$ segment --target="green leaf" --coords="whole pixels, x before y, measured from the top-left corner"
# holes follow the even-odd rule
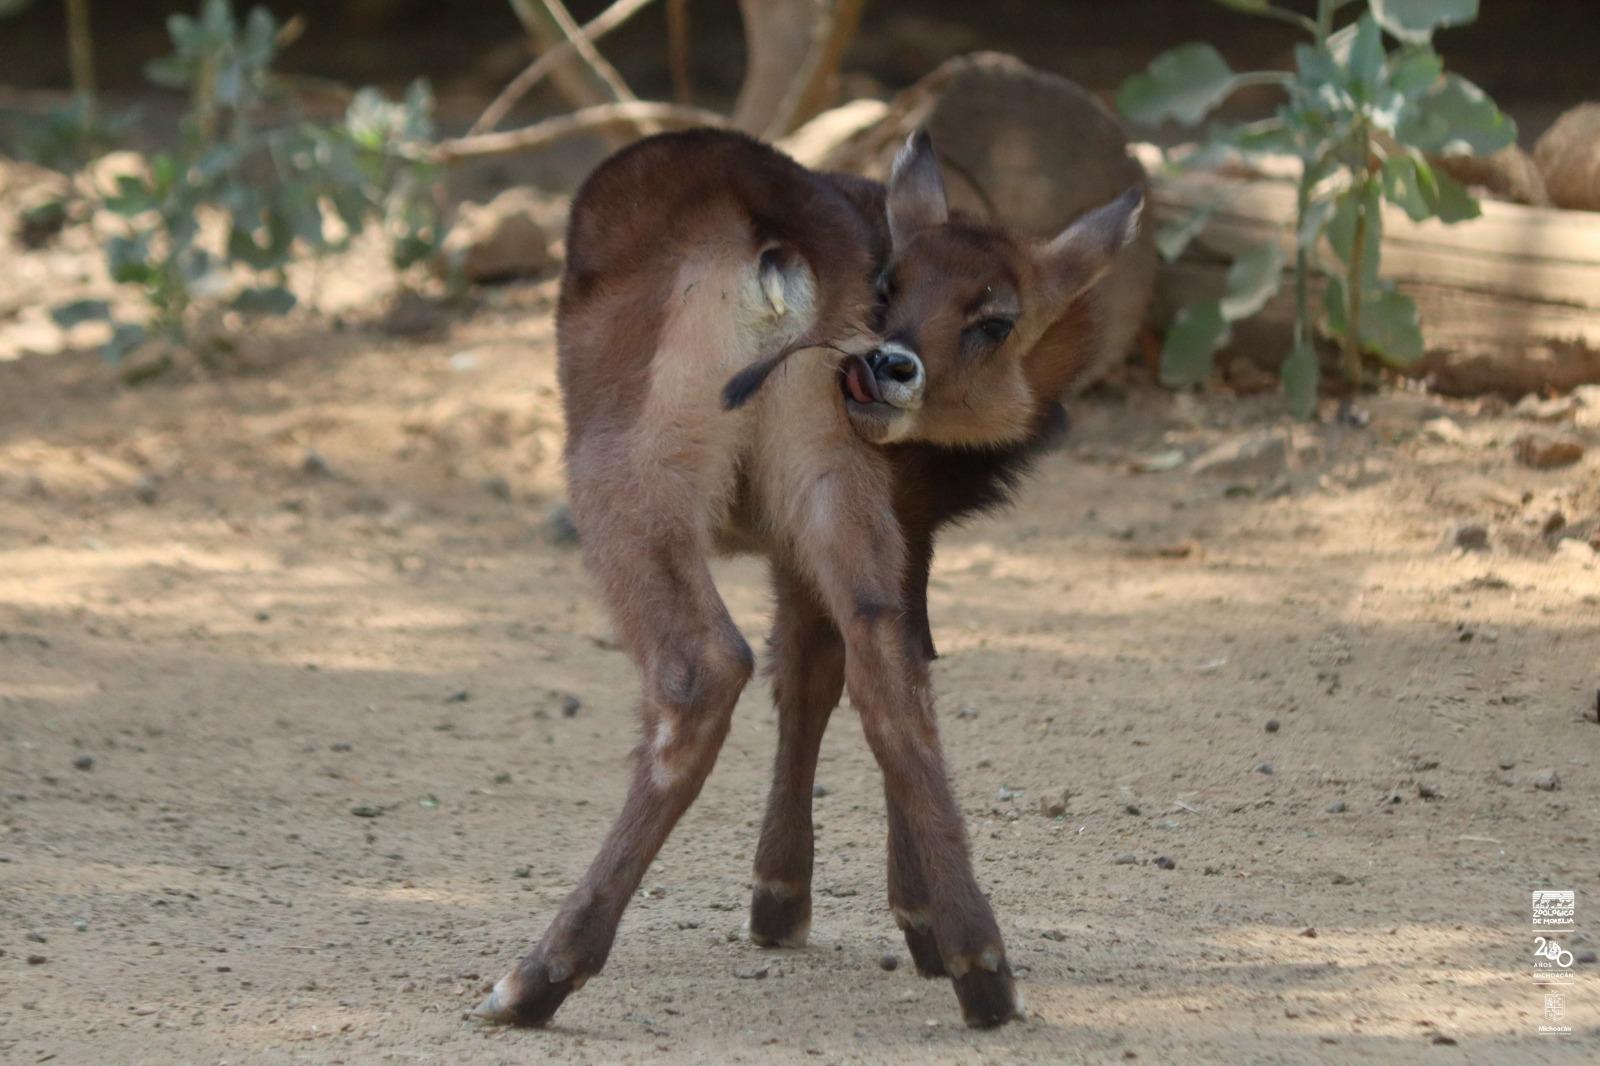
[[[1424,352],[1419,312],[1415,302],[1408,296],[1397,291],[1388,291],[1365,301],[1362,309],[1360,334],[1363,348],[1373,352],[1392,366],[1403,368],[1411,366],[1421,359]]]
[[[1219,305],[1221,316],[1229,322],[1238,321],[1257,313],[1281,287],[1284,254],[1277,242],[1270,242],[1250,249],[1236,257],[1227,274],[1226,291]]]
[[[105,199],[103,206],[113,213],[123,217],[131,217],[153,209],[157,206],[151,190],[142,179],[131,175],[121,174],[116,177],[117,191]]]
[[[1446,174],[1435,171],[1433,175],[1435,182],[1435,198],[1431,206],[1438,218],[1448,224],[1475,219],[1483,214],[1479,203],[1464,186]]]
[[[1408,367],[1420,359],[1424,352],[1419,312],[1411,298],[1391,288],[1373,288],[1364,293],[1361,314],[1360,340],[1362,349],[1376,354],[1387,363],[1398,368]],[[1327,331],[1336,338],[1343,338],[1347,330],[1346,288],[1341,278],[1331,276],[1324,293]]]
[[[251,288],[241,291],[231,302],[230,306],[234,309],[247,314],[263,314],[282,315],[288,313],[296,304],[296,297],[292,292],[281,286]]]
[[[1369,13],[1358,20],[1346,62],[1350,89],[1362,99],[1371,100],[1381,83],[1386,56],[1379,26]]]
[[[144,342],[147,335],[145,327],[137,324],[119,324],[114,327],[112,336],[102,350],[102,357],[112,364],[119,363],[126,355]]]
[[[150,254],[146,239],[141,235],[132,237],[114,236],[106,244],[108,271],[115,282],[126,284],[141,284],[150,281],[154,273],[154,269],[149,260]]]
[[[1437,186],[1434,174],[1425,162],[1409,154],[1391,155],[1382,165],[1382,179],[1384,196],[1391,202],[1402,208],[1413,221],[1422,221],[1434,215],[1433,203],[1437,196]],[[1425,185],[1435,191],[1431,197],[1425,189]]]
[[[80,299],[56,307],[51,312],[51,316],[56,325],[64,330],[68,330],[81,323],[93,321],[102,321],[110,318],[110,306],[106,301],[93,299]]]
[[[1434,87],[1443,73],[1443,61],[1429,46],[1407,48],[1394,54],[1388,64],[1387,82],[1390,87],[1408,99],[1423,94]]]
[[[1181,309],[1167,332],[1161,358],[1161,380],[1169,386],[1195,385],[1204,382],[1212,374],[1214,353],[1227,341],[1230,330],[1218,301],[1207,301]]]
[[[1335,202],[1330,199],[1311,201],[1301,221],[1297,231],[1297,247],[1310,251],[1314,250],[1319,239],[1326,228],[1335,210]]]
[[[1397,126],[1396,135],[1403,142],[1429,154],[1490,154],[1515,142],[1516,126],[1479,87],[1455,74],[1446,74],[1427,94],[1410,102]]]
[[[1167,224],[1158,229],[1155,239],[1158,251],[1165,262],[1174,262],[1180,257],[1190,242],[1204,230],[1216,208],[1216,204],[1209,204],[1196,210],[1187,217]]]
[[[1393,36],[1407,43],[1424,43],[1429,41],[1434,31],[1440,27],[1470,23],[1478,17],[1479,0],[1370,0],[1371,12],[1379,24]]]
[[[1132,122],[1154,126],[1168,117],[1187,125],[1196,124],[1228,95],[1233,85],[1233,72],[1221,55],[1209,44],[1194,42],[1177,47],[1157,57],[1146,70],[1126,80],[1117,96],[1118,107]]]
[[[1286,356],[1280,368],[1280,377],[1294,417],[1307,419],[1315,411],[1320,378],[1320,367],[1314,347],[1309,341],[1300,341]]]

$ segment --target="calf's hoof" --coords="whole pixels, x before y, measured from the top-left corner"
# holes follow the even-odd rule
[[[490,993],[472,1012],[472,1017],[486,1022],[524,1027],[544,1027],[570,993],[582,987],[587,977],[576,975],[569,964],[546,961],[536,952],[496,983]]]
[[[757,885],[752,893],[750,921],[750,940],[758,946],[769,947],[799,948],[805,945],[809,933],[811,916],[811,903],[809,891],[804,889],[790,891],[778,886]]]
[[[969,964],[955,967],[961,971],[952,980],[965,1024],[972,1028],[993,1028],[1021,1016],[1012,973],[1004,955],[998,951],[987,950]]]
[[[907,946],[917,973],[924,978],[935,978],[949,976],[936,944],[931,930],[905,923],[903,930]]]

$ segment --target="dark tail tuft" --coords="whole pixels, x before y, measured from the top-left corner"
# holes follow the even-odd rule
[[[787,353],[753,364],[740,371],[729,379],[722,392],[722,405],[725,411],[735,411],[753,397]]]

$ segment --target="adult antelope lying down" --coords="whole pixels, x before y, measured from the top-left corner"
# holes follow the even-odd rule
[[[1057,398],[1094,335],[1093,285],[1136,231],[1143,198],[1136,188],[1044,241],[951,217],[928,137],[916,134],[897,158],[888,185],[812,171],[742,135],[701,130],[649,138],[611,157],[585,182],[573,205],[558,316],[559,375],[565,405],[571,506],[588,566],[643,677],[643,730],[624,807],[588,871],[535,947],[476,1009],[483,1019],[538,1026],[605,964],[622,913],[653,858],[710,773],[754,659],[713,584],[706,560],[716,551],[757,551],[769,558],[776,592],[772,670],[781,737],[756,860],[750,936],[760,946],[800,947],[808,936],[813,842],[810,802],[819,744],[830,713],[846,688],[885,778],[889,901],[920,974],[950,976],[967,1024],[993,1027],[1016,1015],[1015,989],[998,925],[972,873],[964,827],[941,755],[929,677],[926,581],[936,527],[1001,500],[1059,412]]]

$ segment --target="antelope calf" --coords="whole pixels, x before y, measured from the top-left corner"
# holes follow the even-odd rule
[[[567,420],[570,500],[587,563],[643,676],[643,730],[624,807],[593,863],[534,949],[497,984],[475,1013],[489,1020],[539,1026],[606,961],[621,916],[651,861],[710,773],[754,659],[714,586],[706,561],[716,550],[761,551],[770,561],[776,592],[772,672],[781,728],[775,773],[755,864],[750,936],[762,946],[800,946],[809,931],[813,774],[827,717],[847,689],[884,776],[889,822],[889,899],[920,973],[949,976],[968,1025],[995,1026],[1015,1015],[1015,991],[998,925],[972,874],[963,822],[942,761],[930,684],[925,582],[937,526],[1000,500],[1044,430],[1093,325],[1092,300],[1080,299],[1136,231],[1142,198],[1135,189],[1044,242],[950,217],[936,159],[925,134],[911,138],[886,185],[810,172],[772,149],[739,135],[698,130],[649,138],[611,157],[587,180],[573,204],[558,316],[559,373]]]

